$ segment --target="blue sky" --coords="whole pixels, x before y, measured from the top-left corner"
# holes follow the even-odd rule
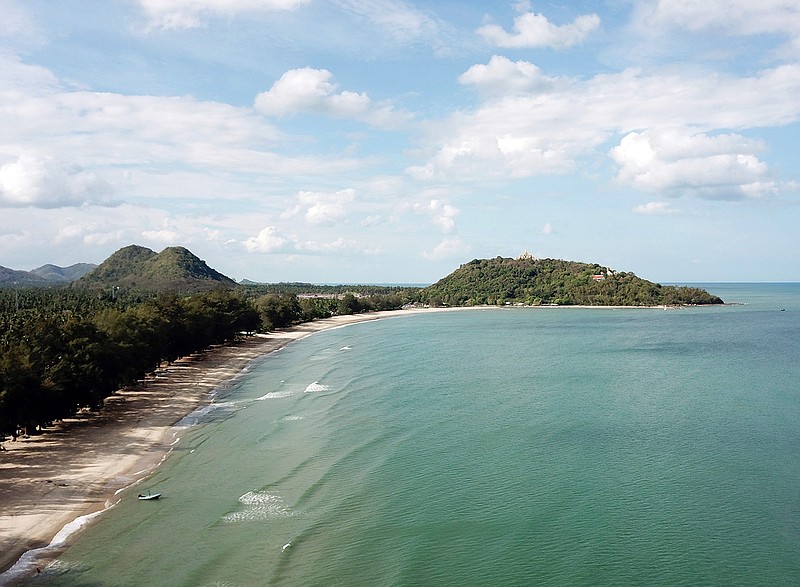
[[[800,4],[795,0],[628,0],[549,2],[353,0],[0,0],[0,235],[0,266],[27,270],[46,263],[100,262],[120,247],[135,243],[157,250],[181,244],[234,279],[352,283],[431,283],[472,259],[521,254],[599,263],[657,281],[800,281]]]

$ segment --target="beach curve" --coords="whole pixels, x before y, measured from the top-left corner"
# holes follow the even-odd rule
[[[210,402],[214,394],[239,375],[255,360],[313,333],[350,324],[432,310],[402,310],[338,316],[301,324],[265,335],[250,336],[230,344],[214,347],[160,368],[138,385],[121,390],[108,398],[100,411],[71,418],[37,436],[4,443],[5,449],[0,454],[0,586],[12,585],[35,573],[56,556],[73,535],[103,511],[118,501],[119,492],[149,476],[179,440],[180,430],[174,425],[205,402]]]

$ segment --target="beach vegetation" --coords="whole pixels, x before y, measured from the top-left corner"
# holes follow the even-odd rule
[[[400,308],[407,298],[396,294],[387,295],[346,293],[300,299],[295,293],[262,293],[262,289],[240,286],[186,294],[169,291],[158,293],[127,288],[78,288],[66,287],[0,290],[0,434],[35,433],[51,422],[69,417],[83,409],[97,410],[114,391],[137,383],[161,365],[206,349],[213,345],[228,343],[248,333],[265,332],[335,315]],[[128,251],[138,259],[142,251]]]
[[[19,429],[32,433],[49,422],[71,416],[81,409],[97,409],[114,390],[136,383],[163,363],[200,351],[214,344],[222,344],[259,329],[259,315],[249,298],[241,291],[221,289],[183,297],[165,295],[141,299],[134,297],[99,298],[88,292],[81,294],[63,287],[57,290],[32,289],[21,292],[0,291],[0,434],[15,434]]]

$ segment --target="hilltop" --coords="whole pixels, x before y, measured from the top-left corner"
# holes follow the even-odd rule
[[[190,292],[206,291],[220,287],[237,287],[235,281],[213,269],[184,247],[169,247],[158,253],[139,245],[130,245],[115,252],[92,271],[75,282],[72,286],[84,288],[117,287],[123,289],[143,291],[167,291]]]
[[[42,278],[50,283],[67,283],[78,279],[95,269],[98,265],[89,263],[78,263],[67,267],[62,267],[51,264],[46,264],[31,271],[30,273]]]
[[[516,259],[498,257],[493,259],[477,259],[470,261],[436,283],[422,290],[422,299],[432,305],[449,305],[456,306],[490,304],[564,305],[617,306],[691,305],[724,303],[721,299],[699,288],[665,286],[642,279],[629,272],[617,272],[601,265],[554,259],[536,259],[526,254]]]
[[[65,268],[50,264],[44,265],[31,271],[15,270],[0,266],[0,287],[22,287],[47,286],[66,283],[77,279],[94,269],[96,265],[84,263],[79,263]]]
[[[44,285],[48,283],[45,279],[28,271],[15,270],[6,267],[0,266],[0,284],[7,286],[22,286],[27,287],[31,286]]]

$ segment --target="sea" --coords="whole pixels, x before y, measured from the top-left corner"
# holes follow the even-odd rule
[[[120,501],[72,539],[69,548],[27,584],[81,587],[130,586],[423,586],[714,585],[771,586],[800,584],[800,283],[697,284],[729,302],[726,306],[678,308],[487,308],[400,316],[319,332],[256,361],[205,410],[182,422],[172,454],[147,480],[120,494]],[[138,492],[162,493],[158,501],[137,501]]]

